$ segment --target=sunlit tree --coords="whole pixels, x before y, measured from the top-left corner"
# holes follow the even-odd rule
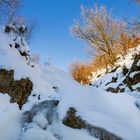
[[[79,38],[83,40],[88,43],[88,45],[96,50],[96,54],[104,54],[108,55],[110,65],[114,65],[116,59],[116,55],[114,51],[115,48],[118,43],[117,44],[120,35],[121,35],[122,32],[125,32],[126,28],[126,23],[122,22],[119,20],[115,18],[113,18],[111,12],[108,12],[105,6],[101,6],[101,7],[96,6],[93,8],[87,8],[83,7],[81,8],[82,12],[82,20],[78,20],[74,22],[76,23],[72,26],[71,30],[74,35]]]

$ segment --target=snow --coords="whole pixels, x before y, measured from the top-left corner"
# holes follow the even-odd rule
[[[62,140],[97,140],[97,139],[91,136],[84,130],[73,129],[69,127],[62,125],[64,124],[58,123],[56,124],[55,124],[50,128],[49,129],[50,131],[58,135],[61,134],[62,134]]]
[[[36,116],[35,117],[33,120],[33,123],[37,124],[37,125],[43,129],[48,125],[48,121],[46,119],[43,114],[40,114]]]
[[[44,130],[39,129],[35,128],[31,128],[33,129],[30,129],[27,131],[26,132],[22,138],[22,140],[57,140],[51,133]]]
[[[139,100],[125,93],[119,94],[113,94],[105,92],[101,86],[98,90],[96,87],[82,86],[75,82],[69,74],[63,71],[52,65],[44,66],[32,62],[28,64],[25,57],[21,56],[18,49],[8,46],[15,43],[12,39],[12,35],[7,35],[1,32],[0,33],[0,39],[1,37],[0,46],[0,68],[13,69],[14,71],[14,78],[17,80],[28,77],[33,83],[33,90],[27,102],[23,107],[21,111],[18,108],[17,104],[10,103],[10,99],[7,94],[0,94],[0,107],[1,105],[0,114],[0,138],[3,140],[17,140],[22,134],[22,140],[55,140],[58,138],[54,135],[56,134],[62,138],[62,140],[94,140],[95,138],[91,136],[84,130],[79,130],[70,128],[63,125],[62,121],[68,111],[69,107],[74,107],[78,111],[76,115],[79,115],[90,124],[94,126],[102,128],[124,139],[129,140],[140,140],[140,111],[135,104],[140,101]],[[50,100],[52,99],[56,99],[60,101],[58,106],[59,122],[56,122],[50,126],[48,126],[48,123],[42,114],[39,115],[34,118],[32,123],[24,133],[21,132],[21,127],[22,127],[20,122],[22,118],[21,113],[25,111],[30,110],[33,105],[46,100]],[[96,76],[93,80],[95,84],[99,84],[103,81],[103,88],[106,83],[111,81],[111,74],[104,75],[106,70],[102,70],[95,73]],[[121,62],[117,62],[121,65],[124,65],[124,63],[129,67],[132,63],[131,57],[133,52],[127,54],[127,61]],[[122,70],[118,69],[114,74],[114,78]],[[28,51],[28,47],[26,43],[24,43],[25,47]],[[57,91],[54,90],[53,87],[58,87]],[[96,78],[100,73],[101,77]],[[32,64],[35,67],[31,67]],[[116,87],[115,83],[113,86]],[[137,47],[140,48],[140,46]]]
[[[21,115],[19,109],[18,110],[18,105],[16,103],[12,104],[9,102],[10,100],[9,96],[6,94],[4,94],[0,93],[0,139],[3,140],[18,140],[18,137],[19,139],[21,129],[20,116]]]
[[[76,108],[81,116],[91,124],[92,124],[99,127],[105,128],[110,132],[122,137],[122,138],[127,139],[131,138],[132,139],[136,139],[140,138],[140,133],[139,135],[140,128],[140,124],[138,120],[140,119],[140,112],[135,105],[135,98],[130,96],[126,94],[110,94],[99,90],[95,88],[88,89],[90,88],[88,86],[87,89],[81,89],[81,91],[79,87],[79,91],[75,88],[74,87],[75,91],[74,93],[64,94],[62,99],[60,103],[61,108],[60,112],[62,119],[65,115],[66,110],[71,106]]]
[[[53,133],[59,137],[60,133],[61,134],[60,138],[63,140],[80,140],[78,139],[83,140],[95,140],[97,139],[91,136],[84,130],[75,130],[66,126],[63,125],[59,123],[54,125],[50,128],[47,129],[49,130],[42,130],[38,128],[32,128],[27,131],[26,132],[22,138],[22,140],[34,140],[32,139],[37,140],[57,140],[57,138],[52,135]]]
[[[19,36],[17,37],[15,42],[19,44],[23,44],[20,46],[23,46],[18,49],[22,52],[28,52],[29,50],[29,48],[24,38],[22,38]]]

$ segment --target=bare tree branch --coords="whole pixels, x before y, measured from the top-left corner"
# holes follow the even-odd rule
[[[124,33],[126,29],[126,23],[120,21],[112,17],[111,12],[107,12],[106,8],[103,6],[100,7],[96,6],[92,9],[90,8],[86,8],[82,7],[82,21],[84,22],[76,21],[75,23],[71,29],[72,33],[77,37],[85,41],[90,45],[88,46],[95,48],[97,53],[104,53],[108,55],[110,59],[110,63],[113,65],[115,61],[115,54],[114,50],[117,45],[119,38],[119,37],[123,31]]]
[[[19,7],[20,7],[21,1],[22,0],[0,0],[0,10],[1,18],[0,19],[2,23],[10,24],[14,19],[15,16]]]

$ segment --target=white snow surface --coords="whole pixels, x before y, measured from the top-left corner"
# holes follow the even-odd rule
[[[18,140],[19,136],[20,138],[21,129],[20,118],[21,114],[19,110],[18,105],[16,103],[12,104],[8,101],[10,101],[10,97],[8,95],[0,93],[0,139],[3,140]]]
[[[102,88],[97,89],[96,87],[82,86],[75,82],[68,73],[53,66],[44,66],[37,64],[33,63],[34,67],[28,66],[26,59],[20,55],[19,50],[12,48],[8,45],[13,43],[11,37],[1,32],[0,35],[0,68],[4,68],[9,70],[12,69],[14,70],[14,78],[19,79],[28,77],[33,83],[33,90],[27,102],[21,111],[18,108],[17,104],[8,102],[10,99],[7,94],[0,94],[0,107],[1,105],[0,114],[0,139],[5,140],[17,140],[20,136],[21,132],[20,119],[21,113],[27,110],[30,110],[33,105],[46,100],[51,99],[55,99],[60,100],[58,107],[58,111],[60,119],[60,124],[54,125],[49,129],[45,130],[39,129],[38,126],[32,127],[26,131],[22,137],[22,140],[56,140],[56,138],[53,134],[53,131],[56,131],[60,133],[64,140],[79,140],[77,139],[86,140],[91,140],[95,139],[89,135],[85,130],[80,130],[74,129],[64,126],[61,122],[63,118],[64,118],[69,107],[75,107],[77,111],[77,115],[79,115],[84,119],[90,124],[104,129],[126,140],[140,140],[140,110],[135,106],[136,98],[129,95],[125,93],[119,94],[113,94],[105,92]],[[43,128],[43,125],[47,125],[47,123],[41,115],[34,119],[34,123],[39,123]],[[58,87],[58,91],[53,90],[53,86]],[[38,96],[41,96],[39,101]],[[32,96],[34,94],[37,96]]]

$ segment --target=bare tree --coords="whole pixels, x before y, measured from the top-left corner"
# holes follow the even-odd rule
[[[129,22],[132,27],[133,25],[133,30],[136,31],[140,31],[140,19],[139,15],[136,19],[130,22]],[[140,0],[131,0],[135,2],[140,6]]]
[[[37,25],[35,21],[31,20],[33,21],[31,21],[26,24],[27,28],[27,31],[25,35],[25,38],[28,43],[29,44],[33,37],[35,33],[36,25]]]
[[[33,21],[27,21],[25,17],[23,16],[19,16],[19,15],[18,11],[21,5],[21,1],[23,0],[0,0],[0,18],[1,16],[0,20],[1,24],[5,24],[8,29],[7,31],[9,32],[12,29],[9,29],[15,27],[14,31],[19,35],[20,35],[26,39],[27,43],[31,43],[30,42],[35,32],[36,23]]]
[[[140,3],[140,0],[132,0],[138,3]]]
[[[8,24],[12,23],[14,19],[18,9],[20,6],[21,0],[0,0],[0,8],[1,22],[4,23]]]
[[[96,50],[96,54],[104,54],[108,55],[110,65],[114,65],[116,58],[116,56],[114,50],[121,34],[123,32],[125,32],[127,24],[118,20],[118,19],[113,18],[111,12],[107,12],[106,7],[104,6],[99,7],[96,5],[93,9],[89,8],[82,7],[81,9],[82,11],[82,21],[78,20],[75,23],[72,27],[71,30],[74,35],[79,38],[85,41],[89,44],[89,46],[95,49]]]

